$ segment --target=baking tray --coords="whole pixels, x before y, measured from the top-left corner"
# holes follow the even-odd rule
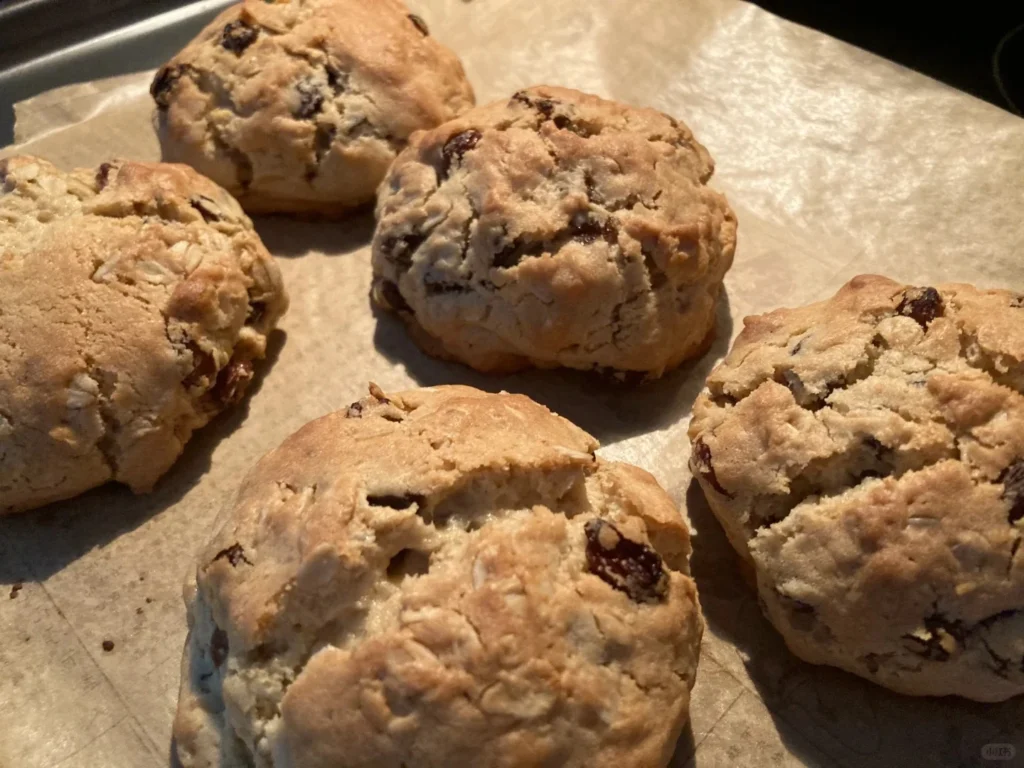
[[[153,68],[170,58],[222,9],[232,4],[233,0],[202,0],[190,3],[180,0],[22,0],[0,6],[0,147],[12,143],[14,126],[13,104],[59,86]]]
[[[1024,697],[1001,705],[900,697],[837,670],[810,667],[791,656],[761,614],[730,547],[686,470],[688,406],[747,315],[824,298],[857,272],[883,272],[903,281],[926,285],[938,277],[993,286],[1023,285],[1024,123],[987,104],[736,0],[409,0],[439,37],[460,53],[482,102],[507,95],[528,84],[552,80],[619,99],[661,108],[683,117],[719,161],[714,184],[727,193],[741,221],[736,266],[727,278],[718,340],[708,356],[630,397],[556,371],[493,379],[423,357],[394,318],[375,319],[368,308],[370,216],[314,227],[280,217],[261,218],[256,226],[280,264],[294,303],[247,404],[196,434],[180,461],[148,497],[110,486],[48,509],[0,520],[0,768],[166,768],[185,629],[181,585],[221,508],[255,460],[306,421],[362,396],[368,379],[388,390],[448,381],[525,392],[600,437],[603,456],[649,468],[688,513],[696,531],[693,567],[708,624],[691,715],[672,768],[982,768],[1024,765]],[[159,158],[145,71],[121,83],[106,81],[46,94],[18,107],[25,152],[41,154],[65,168],[95,166],[116,152],[145,161]],[[208,2],[132,20],[134,35],[108,30],[62,45],[64,78],[38,82],[29,90],[158,64],[224,3]],[[1018,761],[989,762],[985,750],[1004,745],[1018,750]]]

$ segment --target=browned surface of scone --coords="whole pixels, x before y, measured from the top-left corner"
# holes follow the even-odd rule
[[[522,395],[488,394],[466,387],[446,386],[387,395],[372,386],[370,397],[306,425],[255,466],[198,563],[198,589],[188,589],[190,628],[174,735],[184,768],[235,766],[322,768],[420,766],[555,766],[601,768],[665,766],[687,717],[703,625],[688,564],[690,534],[670,498],[646,471],[594,457],[595,439]]]
[[[433,130],[417,134],[392,167],[378,194],[378,225],[373,242],[374,296],[379,304],[400,314],[421,346],[432,355],[458,360],[484,372],[507,372],[531,366],[595,369],[629,378],[658,377],[684,360],[704,353],[711,340],[723,277],[733,262],[737,220],[724,197],[706,186],[714,168],[710,155],[682,123],[655,110],[633,107],[564,88],[538,86],[469,112]]]
[[[473,105],[473,93],[457,57],[430,35],[425,23],[397,0],[293,0],[286,2],[247,0],[224,11],[154,76],[151,91],[157,105],[157,121],[165,160],[188,163],[233,192],[247,211],[336,214],[372,202],[378,183],[413,131],[434,127]]]
[[[288,306],[279,271],[237,203],[227,193],[186,166],[116,161],[66,174],[42,159],[23,156],[0,161],[0,514],[24,510],[69,497],[112,480],[146,492],[177,458],[193,431],[241,398],[253,374],[253,362],[265,355],[267,335]]]
[[[757,570],[758,590],[768,616],[794,652],[808,661],[839,666],[899,692],[921,695],[954,695],[995,702],[1024,692],[1024,444],[1024,296],[1003,290],[983,290],[960,284],[912,288],[875,275],[853,278],[829,301],[749,318],[727,359],[712,373],[692,415],[692,469],[736,550]]]

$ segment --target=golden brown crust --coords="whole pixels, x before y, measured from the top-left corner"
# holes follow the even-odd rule
[[[595,458],[593,438],[522,395],[488,394],[466,387],[438,387],[391,395],[373,389],[370,398],[307,425],[256,465],[198,566],[198,595],[190,605],[191,633],[175,734],[184,766],[300,765],[306,768],[441,765],[665,766],[687,715],[702,627],[694,582],[688,575],[689,532],[670,499],[646,472]]]
[[[826,302],[749,318],[728,357],[711,375],[693,410],[691,467],[734,546],[757,569],[758,589],[769,616],[793,651],[810,662],[834,664],[900,692],[921,695],[954,694],[989,702],[1024,693],[1024,563],[1019,553],[1024,524],[1024,297],[1005,290],[980,290],[969,285],[905,286],[880,276],[860,276]]]
[[[157,120],[165,159],[186,162],[225,186],[249,212],[339,214],[370,202],[385,171],[414,131],[440,124],[473,105],[473,93],[456,55],[428,35],[399,0],[293,0],[289,2],[245,1],[224,11],[156,74],[151,91],[157,103]]]
[[[65,174],[44,160],[22,156],[0,161],[0,356],[0,514],[28,509],[72,496],[113,479],[141,492],[148,490],[178,456],[192,432],[241,396],[252,374],[252,361],[264,356],[267,335],[288,305],[277,267],[235,201],[223,190],[185,166],[117,161]]]
[[[655,377],[704,350],[714,324],[717,298],[735,250],[736,220],[724,197],[705,186],[713,171],[711,157],[682,123],[653,110],[632,107],[564,88],[538,86],[469,112],[437,128],[417,134],[381,184],[373,246],[374,298],[381,306],[399,312],[429,354],[456,359],[484,372],[506,372],[530,366],[610,369]]]

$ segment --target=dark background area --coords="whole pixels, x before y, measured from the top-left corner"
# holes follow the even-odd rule
[[[0,0],[0,146],[12,141],[12,103],[59,85],[154,67],[166,60],[200,29],[228,0]],[[937,1],[889,0],[753,0],[764,9],[853,44],[917,70],[1019,115],[1024,107],[1024,0],[976,0],[940,5]],[[97,36],[172,10],[179,15],[164,26],[143,29],[104,44],[96,41]],[[77,43],[83,43],[73,55],[51,55]],[[679,0],[681,12],[685,12],[686,0]]]
[[[1024,110],[1024,0],[970,0],[966,2],[924,2],[893,0],[889,2],[846,0],[754,0],[762,8],[783,17],[818,30],[919,71],[1017,114]]]

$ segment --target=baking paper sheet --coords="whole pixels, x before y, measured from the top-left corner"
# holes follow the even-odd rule
[[[672,765],[733,768],[748,766],[1024,766],[1024,698],[998,705],[896,696],[850,675],[797,661],[764,619],[728,545],[688,473],[686,429],[692,400],[748,314],[825,298],[856,273],[877,272],[918,284],[957,280],[1024,289],[1024,121],[965,94],[736,0],[423,0],[411,3],[437,36],[461,54],[481,102],[509,95],[520,86],[553,82],[666,111],[686,121],[717,160],[716,186],[727,194],[740,219],[739,246],[720,314],[719,340],[705,358],[637,390],[604,389],[582,374],[547,371],[492,379],[423,356],[392,317],[375,318],[368,301],[370,216],[320,225],[273,217],[257,219],[257,228],[280,263],[293,302],[250,399],[194,436],[181,460],[148,497],[111,486],[24,516],[0,519],[0,762],[1,768],[138,768],[167,765],[185,623],[180,584],[221,508],[250,464],[305,422],[359,398],[371,379],[387,390],[449,381],[526,393],[592,431],[604,444],[603,454],[652,470],[683,508],[697,531],[693,566],[708,624],[688,728]],[[66,168],[95,165],[114,156],[155,161],[160,153],[150,126],[149,73],[61,89],[18,105],[18,145],[0,154],[37,153]],[[997,763],[982,756],[988,744],[1011,744],[1017,758]]]

